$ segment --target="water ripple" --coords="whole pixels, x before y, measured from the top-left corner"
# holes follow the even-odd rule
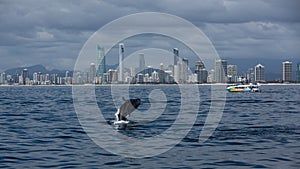
[[[155,157],[140,159],[134,159],[126,158],[110,153],[99,147],[89,138],[81,127],[74,110],[71,87],[37,87],[0,87],[0,130],[0,168],[299,168],[300,142],[300,121],[299,117],[300,109],[300,86],[262,86],[263,93],[228,93],[223,117],[217,129],[205,143],[198,143],[200,133],[211,105],[210,90],[209,86],[200,86],[201,101],[197,119],[192,129],[182,141],[172,149]],[[153,103],[158,104],[162,102],[167,105],[166,110],[155,120],[137,120],[133,119],[130,125],[122,129],[111,128],[122,134],[140,139],[152,137],[161,133],[171,127],[177,117],[180,106],[180,94],[177,86],[137,86],[130,88],[130,97],[141,97],[143,102],[139,109],[142,113],[147,111]],[[105,117],[106,121],[101,122],[102,125],[111,125],[116,109],[110,93],[111,87],[96,87],[97,101]],[[167,100],[148,100],[149,93],[155,89],[160,89],[165,93]]]

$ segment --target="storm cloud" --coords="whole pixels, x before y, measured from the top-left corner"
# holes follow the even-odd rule
[[[300,12],[299,14],[300,1],[288,0],[255,0],[251,1],[243,0],[238,1],[230,0],[155,0],[149,1],[143,0],[139,1],[123,0],[98,1],[98,0],[85,1],[73,0],[67,1],[25,0],[27,1],[2,0],[0,3],[0,53],[1,57],[0,68],[0,72],[8,68],[38,64],[42,64],[49,68],[68,69],[72,69],[80,50],[84,44],[92,34],[104,25],[120,17],[130,14],[141,12],[160,12],[172,14],[183,18],[191,22],[202,30],[209,38],[212,42],[222,58],[235,59],[243,59],[266,60],[283,61],[285,60],[300,61]]]

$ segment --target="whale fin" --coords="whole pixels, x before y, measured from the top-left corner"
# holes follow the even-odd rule
[[[117,113],[115,114],[117,122],[118,121],[122,120],[126,121],[128,116],[136,109],[138,108],[141,102],[141,100],[139,99],[128,99],[130,100],[125,100],[125,103],[120,106],[120,108],[119,108]]]

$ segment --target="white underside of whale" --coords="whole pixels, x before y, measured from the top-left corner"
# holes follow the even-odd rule
[[[119,120],[118,116],[120,112],[120,109],[117,109],[119,110],[115,113],[116,119],[116,121],[114,121],[114,125],[123,124],[128,124],[129,122],[130,121],[120,120]],[[127,117],[128,117],[128,116],[127,115]]]
[[[122,121],[114,121],[114,125],[124,124],[128,124],[130,122],[128,121],[120,120]]]

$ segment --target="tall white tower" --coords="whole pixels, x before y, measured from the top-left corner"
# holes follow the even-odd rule
[[[282,62],[282,75],[283,79],[281,79],[285,82],[291,82],[292,80],[292,62],[286,61],[284,62]]]
[[[215,81],[218,83],[224,83],[226,82],[227,72],[227,62],[228,61],[219,59],[215,61],[215,71],[214,69],[215,75]]]
[[[96,72],[96,76],[102,80],[103,78],[103,76],[106,71],[106,61],[105,61],[106,59],[104,53],[104,48],[99,45],[97,45],[98,55],[97,61]]]
[[[96,72],[96,67],[95,63],[91,63],[90,66],[89,79],[89,83],[95,83],[96,81],[95,82]]]
[[[259,64],[255,66],[255,81],[258,82],[264,82],[265,80],[265,69],[263,65]]]
[[[188,79],[188,67],[189,69],[188,63],[188,59],[187,58],[183,58],[182,61],[182,67],[181,74],[182,78],[181,76],[183,83],[186,83]]]
[[[124,80],[124,76],[123,78],[124,74],[124,66],[123,62],[124,56],[124,45],[123,43],[119,43],[119,71],[118,80],[119,82],[123,82]]]

